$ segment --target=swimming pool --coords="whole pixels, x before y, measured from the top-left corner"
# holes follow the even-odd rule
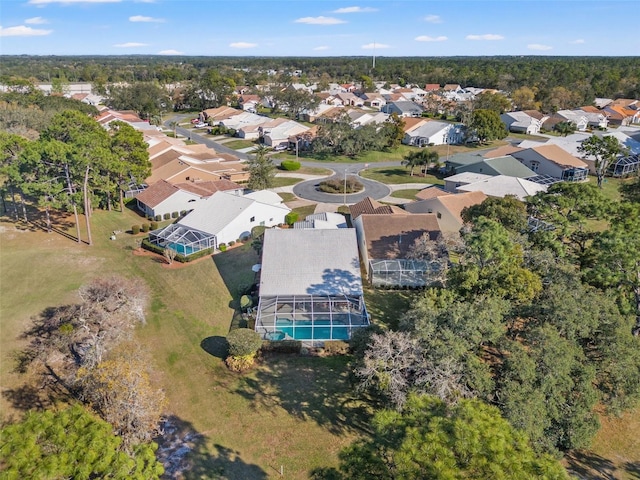
[[[184,245],[176,243],[171,243],[166,245],[166,248],[170,248],[174,250],[179,254],[187,256],[192,254],[198,251],[191,246]]]
[[[300,320],[276,319],[276,332],[281,332],[291,338],[298,340],[350,340],[350,326],[332,324],[331,319]]]

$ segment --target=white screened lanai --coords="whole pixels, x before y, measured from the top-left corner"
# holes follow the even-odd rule
[[[318,230],[265,230],[262,258],[261,276],[255,329],[264,339],[275,340],[293,339],[315,344],[330,340],[349,340],[355,329],[369,326],[369,317],[364,303],[355,229]]]

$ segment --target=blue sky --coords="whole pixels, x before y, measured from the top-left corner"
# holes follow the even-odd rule
[[[540,0],[476,1],[374,0],[364,2],[317,0],[261,1],[221,0],[2,0],[0,7],[0,54],[75,55],[162,54],[256,56],[345,56],[371,55],[386,56],[518,55],[593,55],[601,56],[640,55],[640,36],[632,33],[638,1]]]

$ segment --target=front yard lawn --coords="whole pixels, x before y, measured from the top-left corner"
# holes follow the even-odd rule
[[[410,175],[410,170],[404,167],[382,167],[378,168],[369,168],[360,172],[360,175],[365,178],[377,181],[382,183],[389,184],[420,183],[429,183],[437,185],[444,185],[444,181],[430,174],[419,175],[414,173],[414,177]]]

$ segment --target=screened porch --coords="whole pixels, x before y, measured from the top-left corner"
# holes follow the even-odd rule
[[[203,250],[217,247],[215,235],[208,234],[200,231],[177,224],[172,224],[162,229],[151,231],[149,234],[149,242],[162,248],[171,248],[181,255],[188,256]]]
[[[266,340],[298,340],[308,342],[321,342],[329,340],[349,340],[355,329],[369,326],[369,318],[362,297],[343,295],[306,295],[278,296],[261,297],[256,314],[255,330]]]

